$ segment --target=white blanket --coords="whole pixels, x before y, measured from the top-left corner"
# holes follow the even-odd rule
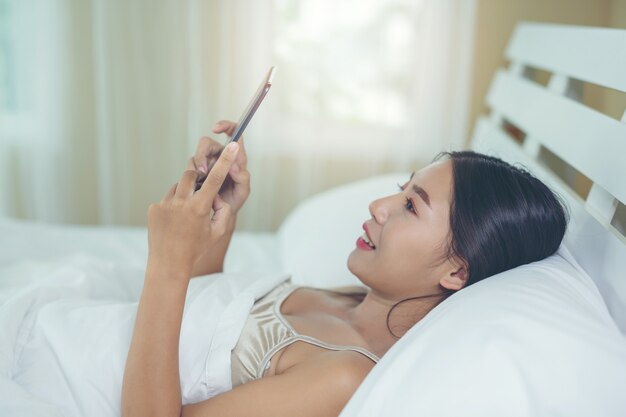
[[[135,319],[136,310],[144,273],[142,266],[121,265],[82,255],[76,255],[52,261],[13,263],[0,270],[0,416],[118,416],[123,373]],[[197,402],[231,389],[230,368],[230,354],[238,339],[253,302],[290,276],[278,273],[226,273],[194,278],[189,285],[181,332],[180,353],[180,373],[183,404]]]

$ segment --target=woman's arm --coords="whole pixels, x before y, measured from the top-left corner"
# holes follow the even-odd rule
[[[181,399],[179,373],[179,338],[185,297],[189,278],[183,269],[171,268],[167,265],[159,265],[158,261],[151,261],[147,267],[144,285],[137,312],[135,327],[127,360],[122,389],[122,404],[121,415],[125,417],[136,416],[176,416],[180,415]]]
[[[359,353],[351,351],[328,351],[286,370],[281,375],[265,377],[239,386],[232,390],[196,404],[185,405],[182,410],[182,417],[333,417],[339,414],[374,365],[371,360]]]
[[[123,417],[158,416],[179,416],[181,411],[181,400],[178,358],[180,331],[186,293],[193,267],[205,251],[225,236],[232,213],[230,206],[217,194],[237,156],[238,144],[233,142],[222,153],[200,190],[194,191],[198,173],[193,170],[186,170],[179,183],[173,186],[161,202],[151,205],[148,210],[148,238],[149,252],[144,287],[140,298],[135,325],[128,356],[123,380],[121,409]]]

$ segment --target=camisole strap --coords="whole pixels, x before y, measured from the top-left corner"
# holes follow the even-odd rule
[[[300,341],[321,347],[327,349],[337,351],[354,351],[364,355],[376,363],[380,360],[378,356],[359,346],[351,345],[336,345],[325,342],[313,337],[299,334],[284,317],[280,310],[283,303],[290,294],[298,288],[302,288],[302,286],[294,286],[286,290],[273,305],[274,315],[280,320],[283,325],[291,331],[294,336],[290,337],[278,344],[268,351],[259,366],[256,377],[260,379],[269,365],[271,358],[281,349],[298,341]]]

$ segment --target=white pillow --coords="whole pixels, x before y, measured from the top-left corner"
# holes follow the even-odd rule
[[[374,200],[397,192],[397,184],[407,182],[411,173],[393,173],[373,177],[328,190],[307,199],[296,207],[280,226],[278,233],[281,260],[284,270],[293,273],[292,281],[300,285],[323,287],[333,287],[349,285],[364,285],[347,269],[347,258],[356,245],[356,240],[363,233],[362,224],[370,218],[369,204]]]
[[[515,268],[479,282],[453,295],[434,309],[391,348],[368,376],[342,413],[341,417],[391,415],[395,416],[506,417],[564,416],[573,417],[604,416],[624,417],[626,410],[626,340],[613,321],[594,283],[562,245],[558,253],[544,260]]]
[[[626,397],[622,392],[626,384],[626,340],[614,323],[593,281],[562,246],[558,253],[544,260],[507,271],[473,285],[453,295],[434,309],[391,348],[368,376],[342,413],[342,417],[394,415],[398,416],[502,417],[558,415],[571,417],[596,415],[622,417],[626,414]],[[362,231],[361,224],[369,218],[368,206],[371,201],[396,191],[396,183],[407,181],[409,174],[401,173],[375,177],[327,191],[301,203],[278,229],[284,269],[293,273],[294,282],[304,285],[329,287],[361,283],[346,268],[347,259]]]

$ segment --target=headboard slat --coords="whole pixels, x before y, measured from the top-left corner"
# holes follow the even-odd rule
[[[623,158],[626,153],[626,124],[620,122],[568,98],[556,94],[529,80],[513,75],[500,69],[492,85],[487,98],[489,106],[522,130],[529,136],[536,138],[546,147],[562,159],[605,189],[620,201],[626,202],[626,188],[623,181],[626,176],[626,166],[623,162]]]
[[[594,280],[613,318],[623,334],[626,334],[626,263],[626,239],[605,220],[597,217],[594,213],[587,210],[584,201],[547,168],[527,155],[520,146],[497,126],[492,123],[485,116],[478,121],[472,140],[472,148],[480,152],[497,156],[511,163],[522,164],[564,198],[570,210],[570,221],[564,242],[582,267]]]
[[[598,215],[610,222],[614,215],[617,208],[617,200],[609,193],[597,184],[594,183],[586,200],[587,207],[596,211]]]
[[[623,30],[603,28],[579,27],[530,23],[524,23],[517,26],[506,52],[508,58],[534,67],[566,75],[578,79],[622,91],[626,91],[626,37]]]

